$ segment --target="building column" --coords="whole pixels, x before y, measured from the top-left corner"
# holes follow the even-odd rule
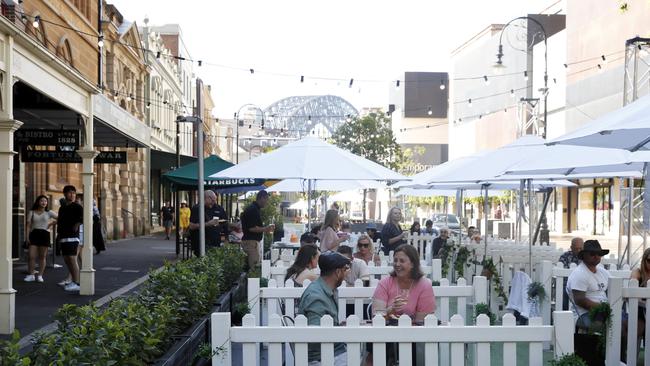
[[[0,235],[0,334],[10,334],[14,331],[15,323],[15,296],[16,290],[13,289],[12,232],[12,210],[11,212],[13,193],[13,163],[14,159],[13,142],[14,131],[18,129],[23,123],[13,120],[0,120],[0,177],[0,207],[5,208],[0,211],[0,226],[5,228]]]
[[[95,271],[93,267],[93,202],[94,194],[93,190],[94,166],[94,159],[99,153],[94,150],[93,125],[94,127],[93,95],[89,95],[88,102],[88,116],[86,116],[85,131],[85,144],[77,153],[82,159],[83,210],[83,221],[84,225],[83,236],[84,245],[82,251],[82,267],[80,271],[80,295],[94,295],[95,291]]]
[[[15,291],[13,287],[12,230],[13,169],[13,165],[15,152],[13,143],[15,131],[22,126],[22,122],[14,120],[13,115],[13,51],[14,39],[9,35],[5,35],[3,41],[3,53],[2,58],[5,64],[0,83],[0,173],[0,208],[0,228],[4,228],[0,237],[0,334],[11,334],[15,327]]]

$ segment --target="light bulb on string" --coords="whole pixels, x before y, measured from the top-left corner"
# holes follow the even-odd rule
[[[446,81],[442,80],[440,82],[440,89],[443,90],[446,88],[445,82]]]
[[[490,82],[487,76],[485,74],[483,77],[485,85],[489,85],[490,83]]]
[[[428,115],[432,115],[433,113],[432,111],[432,107],[430,106],[429,105],[427,113]]]
[[[468,100],[468,106],[471,107],[472,107],[472,100],[470,97]]]
[[[528,81],[528,72],[526,71],[524,71],[524,80],[527,81]]]
[[[514,89],[511,89],[510,92],[511,97],[515,98],[513,97],[515,97],[515,93]]]
[[[32,24],[33,28],[39,28],[40,24],[40,19],[41,19],[39,15],[38,15],[34,17],[34,20]]]
[[[400,80],[396,80],[396,89],[399,89],[400,85]]]
[[[100,35],[98,38],[98,42],[97,44],[99,48],[103,48],[104,44],[103,35]]]

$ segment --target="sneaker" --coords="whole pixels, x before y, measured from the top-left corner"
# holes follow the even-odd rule
[[[73,282],[71,282],[65,286],[64,289],[66,291],[72,292],[76,292],[80,291],[80,287],[77,283]]]
[[[24,278],[24,282],[34,282],[36,280],[35,275],[31,274],[32,275],[28,275]]]
[[[36,281],[40,283],[43,283],[44,281],[44,280],[43,276],[37,275],[36,277]]]
[[[61,281],[56,285],[64,287],[66,286],[72,282],[72,281],[68,279],[64,279],[66,280]]]

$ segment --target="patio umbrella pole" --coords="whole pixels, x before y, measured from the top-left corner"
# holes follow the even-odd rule
[[[483,211],[484,217],[484,258],[487,257],[488,235],[488,215],[489,205],[488,198],[489,200],[488,193],[488,184],[487,184],[483,186],[483,187],[485,191],[484,198],[484,213]]]
[[[633,206],[634,208],[633,199],[634,194],[633,192],[634,182],[634,178],[629,178],[628,204],[628,217],[627,240],[627,264],[630,264],[632,245],[632,229],[634,220],[633,219]]]
[[[307,211],[308,217],[308,221],[307,225],[308,231],[311,231],[311,197],[312,185],[312,181],[313,180],[309,179],[307,180],[308,186],[307,192],[308,200]]]
[[[525,180],[522,179],[520,183],[520,188],[518,193],[517,214],[517,234],[516,232],[517,238],[517,243],[521,243],[522,239],[522,228],[524,213],[524,194]]]
[[[462,218],[463,212],[462,208],[463,196],[463,189],[458,189],[456,195],[456,212],[459,222],[459,227],[458,240],[459,246],[462,242]]]
[[[528,222],[529,224],[529,269],[531,278],[533,277],[532,256],[532,250],[533,242],[534,238],[533,237],[532,206],[532,179],[528,179],[528,194],[529,216]]]

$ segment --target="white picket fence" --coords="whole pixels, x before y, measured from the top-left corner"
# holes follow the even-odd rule
[[[476,344],[475,360],[478,366],[491,365],[490,345],[494,343],[503,343],[503,365],[516,366],[516,343],[529,343],[529,365],[543,366],[543,342],[553,342],[556,358],[573,352],[573,318],[571,312],[554,312],[554,326],[542,325],[540,318],[532,318],[529,326],[516,326],[514,317],[510,314],[504,315],[502,326],[490,326],[488,317],[480,314],[476,321],[476,325],[466,326],[463,317],[455,314],[448,325],[438,325],[438,319],[433,315],[426,316],[424,326],[412,326],[410,317],[404,315],[399,319],[397,328],[386,326],[384,318],[380,316],[373,318],[372,325],[360,325],[360,319],[355,316],[348,316],[346,326],[334,327],[332,318],[328,315],[321,317],[321,326],[308,326],[306,317],[300,315],[296,317],[294,326],[283,326],[280,315],[273,315],[269,320],[269,326],[259,326],[255,316],[249,314],[245,316],[241,327],[232,327],[230,321],[230,313],[213,313],[211,317],[212,361],[212,366],[231,366],[233,361],[233,343],[242,343],[243,365],[257,365],[260,359],[259,343],[268,343],[268,365],[282,365],[285,344],[293,344],[295,365],[304,366],[308,365],[307,352],[308,343],[321,343],[321,363],[328,366],[334,363],[334,342],[347,344],[347,360],[349,365],[358,365],[365,349],[364,343],[373,343],[373,364],[379,366],[386,366],[386,348],[395,342],[399,351],[399,365],[412,366],[412,343],[423,344],[424,353],[417,352],[417,357],[423,357],[422,363],[426,365],[450,364],[456,366],[465,365],[466,344]],[[451,351],[445,360],[438,350],[446,343],[451,344]]]
[[[283,262],[280,262],[276,265],[271,265],[271,261],[267,260],[262,260],[261,277],[269,280],[274,279],[279,287],[283,286],[288,268]],[[421,263],[421,269],[424,275],[434,281],[440,281],[441,277],[441,263],[439,259],[434,259],[431,266]],[[380,279],[389,275],[393,270],[393,266],[383,262],[378,267],[372,262],[368,264],[368,270],[371,278]],[[316,273],[319,273],[319,269],[315,269]]]
[[[309,283],[305,283],[305,287],[293,287],[293,281],[287,281],[284,287],[277,287],[275,280],[269,280],[269,287],[260,287],[260,278],[248,278],[248,303],[251,312],[261,324],[275,314],[284,315],[294,318],[296,313],[295,300],[299,299]],[[443,322],[449,321],[451,313],[450,302],[456,302],[456,313],[466,318],[467,304],[487,303],[487,282],[485,278],[480,276],[474,279],[472,286],[467,286],[463,278],[455,285],[451,286],[446,280],[442,280],[440,286],[432,286],[437,306],[435,315]],[[363,305],[371,303],[376,287],[377,281],[373,280],[370,287],[364,287],[361,281],[357,280],[354,287],[338,287],[338,321],[344,321],[347,317],[346,310],[346,303],[354,303],[354,315],[363,320]]]
[[[558,262],[554,265],[549,261],[542,261],[540,275],[538,280],[544,287],[547,296],[547,300],[542,302],[541,307],[541,314],[545,324],[550,324],[552,303],[555,303],[555,310],[569,310],[571,309],[561,309],[566,295],[564,286],[566,280],[570,274],[577,266],[572,263],[569,269],[564,268],[563,264]],[[626,263],[621,270],[611,269],[607,270],[611,277],[622,279],[626,286],[632,272]],[[552,284],[555,283],[555,291],[552,293]]]

